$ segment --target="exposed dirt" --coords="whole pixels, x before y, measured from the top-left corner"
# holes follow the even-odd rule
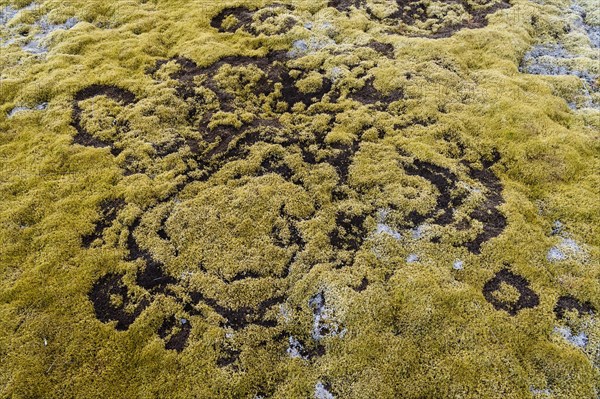
[[[338,212],[335,219],[336,223],[335,229],[329,233],[330,241],[331,245],[337,250],[358,251],[366,236],[366,226],[364,226],[367,215],[355,214],[344,212]]]
[[[369,284],[369,279],[368,281],[367,277],[363,277],[360,284],[356,287],[353,287],[353,288],[356,292],[360,292],[365,291]]]
[[[596,311],[593,305],[589,302],[581,302],[575,298],[569,295],[565,296],[562,296],[558,299],[554,309],[555,314],[558,319],[562,319],[565,317],[565,313],[571,311],[578,311],[579,316],[588,315],[593,315]]]
[[[125,205],[124,199],[119,198],[117,199],[106,199],[100,203],[100,219],[96,222],[94,230],[91,234],[82,237],[82,244],[85,248],[89,248],[96,239],[102,238],[103,231],[110,226],[116,218],[118,213]]]
[[[436,202],[436,207],[426,215],[421,215],[413,211],[409,216],[413,226],[417,226],[426,220],[433,217],[433,223],[444,226],[453,222],[453,208],[461,204],[464,199],[462,196],[453,196],[452,192],[456,187],[459,180],[457,176],[452,172],[449,169],[416,159],[412,164],[407,164],[403,166],[405,171],[408,175],[418,176],[427,180],[435,186],[439,193]]]
[[[162,264],[154,259],[148,251],[140,248],[134,235],[134,231],[140,224],[139,220],[134,223],[130,229],[127,241],[127,246],[129,254],[127,259],[131,261],[142,259],[146,262],[143,271],[137,273],[136,281],[138,285],[148,290],[154,290],[159,292],[163,292],[167,284],[176,284],[176,279],[164,273]]]
[[[221,355],[217,360],[217,365],[222,368],[225,367],[232,365],[239,359],[239,355],[241,354],[241,351],[229,348],[225,348],[221,350]]]
[[[123,105],[127,105],[133,103],[136,98],[132,92],[115,86],[95,84],[82,89],[74,95],[72,115],[72,121],[71,125],[76,129],[77,133],[73,138],[73,142],[80,145],[100,148],[103,147],[111,147],[111,151],[113,155],[117,155],[119,151],[112,146],[112,143],[101,140],[93,136],[82,127],[81,122],[82,110],[79,104],[85,100],[100,96],[105,96],[119,102]]]
[[[138,303],[133,303],[128,294],[128,290],[122,281],[122,275],[118,274],[107,274],[99,279],[93,286],[88,296],[93,303],[96,316],[99,320],[105,323],[116,321],[116,329],[122,331],[127,330],[129,327],[148,305],[147,301],[143,300]],[[129,309],[133,306],[133,310]]]
[[[367,46],[391,59],[395,58],[394,57],[394,47],[392,44],[388,43],[384,43],[376,41],[371,41]]]
[[[354,8],[360,10],[364,10],[371,19],[384,23],[390,27],[390,33],[407,35],[411,35],[410,31],[402,28],[403,25],[412,26],[420,22],[424,22],[429,18],[433,19],[438,23],[444,23],[444,16],[429,16],[428,5],[422,1],[416,0],[396,0],[398,10],[382,19],[378,18],[368,6],[366,0],[330,0],[327,6],[335,8],[341,12],[349,12]],[[465,0],[443,0],[432,3],[432,7],[438,3],[441,5],[446,4],[451,4],[461,5],[468,17],[458,22],[444,26],[440,29],[435,31],[429,29],[423,32],[425,33],[411,34],[417,36],[425,36],[433,38],[442,38],[451,36],[458,31],[464,29],[473,29],[485,27],[488,23],[487,16],[501,9],[505,9],[511,6],[510,2],[506,0],[491,5],[487,4],[487,7],[480,7],[485,4],[478,2],[478,8],[473,7],[472,4]]]
[[[333,144],[329,147],[334,150],[334,155],[328,157],[324,160],[334,167],[339,177],[339,184],[346,184],[349,176],[349,170],[354,156],[358,150],[360,144],[358,140],[354,140],[351,145],[339,144]]]
[[[337,10],[342,12],[346,12],[350,11],[352,7],[353,7],[358,9],[366,5],[366,0],[330,0],[327,7],[332,7],[337,9]]]
[[[165,349],[174,350],[180,352],[185,348],[191,329],[191,325],[187,319],[178,319],[174,316],[171,316],[164,321],[158,331],[158,335],[164,340],[166,340],[165,345]]]
[[[502,269],[490,280],[483,286],[483,294],[486,300],[493,305],[495,309],[507,311],[510,315],[515,316],[520,310],[528,308],[533,308],[539,305],[539,297],[534,291],[529,288],[529,282],[521,276],[517,275],[506,269]],[[514,287],[520,293],[518,300],[514,302],[507,302],[499,300],[493,293],[499,290],[502,283],[505,283]]]
[[[254,12],[247,8],[243,7],[233,7],[231,8],[225,8],[214,17],[212,18],[211,23],[212,27],[219,30],[219,32],[226,32],[233,33],[241,28],[248,28],[253,20],[253,16]],[[235,17],[236,23],[228,27],[224,27],[223,24],[224,20],[229,17]]]
[[[211,26],[222,33],[234,33],[240,29],[255,36],[265,32],[259,26],[267,21],[277,17],[277,11],[280,10],[286,11],[291,9],[291,6],[280,4],[273,4],[262,9],[254,10],[242,6],[238,7],[229,7],[222,10],[211,19]],[[289,16],[279,22],[279,27],[270,33],[276,35],[282,34],[288,32],[291,28],[297,24],[297,20]],[[225,27],[225,21],[230,18],[234,18],[233,23]]]
[[[498,236],[503,232],[507,225],[506,217],[496,208],[505,202],[502,195],[503,187],[500,180],[490,168],[500,159],[499,153],[495,152],[491,161],[482,161],[484,169],[478,170],[469,167],[469,176],[477,180],[482,183],[487,190],[485,201],[476,209],[470,214],[470,217],[483,223],[483,231],[477,235],[475,239],[469,242],[464,244],[472,253],[481,254],[481,245],[493,238]]]
[[[374,77],[370,77],[365,80],[364,86],[360,89],[350,94],[349,97],[354,100],[366,105],[379,104],[374,109],[382,110],[386,109],[388,105],[395,101],[401,100],[404,96],[401,91],[394,91],[385,95],[374,88]]]

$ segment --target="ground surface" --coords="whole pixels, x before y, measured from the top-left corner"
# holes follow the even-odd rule
[[[0,2],[0,398],[597,398],[600,391],[600,138],[599,62],[600,12],[591,1],[435,1],[353,0],[266,2],[48,0]]]

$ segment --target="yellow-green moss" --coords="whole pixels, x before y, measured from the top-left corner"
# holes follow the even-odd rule
[[[252,398],[265,391],[275,398],[311,398],[317,381],[327,380],[338,398],[530,398],[548,388],[555,398],[595,398],[600,390],[599,317],[558,321],[553,310],[560,296],[571,295],[600,309],[600,151],[598,111],[572,112],[563,98],[576,95],[580,85],[574,78],[530,76],[517,71],[521,57],[537,39],[563,30],[563,22],[553,14],[568,2],[556,0],[542,5],[521,0],[489,17],[489,27],[463,30],[441,40],[390,33],[390,26],[369,17],[363,8],[340,13],[321,1],[284,2],[296,8],[277,11],[256,36],[244,32],[220,34],[209,21],[226,5],[216,2],[160,1],[46,0],[32,13],[24,13],[13,23],[32,23],[48,10],[54,22],[75,15],[81,22],[66,32],[56,32],[48,54],[37,58],[10,44],[0,50],[0,398]],[[274,331],[253,325],[232,334],[206,303],[198,315],[189,317],[192,328],[185,351],[166,350],[157,332],[165,317],[181,311],[173,296],[159,294],[126,332],[98,320],[87,294],[100,276],[119,272],[131,288],[144,261],[127,261],[128,228],[140,217],[136,238],[174,276],[188,276],[181,295],[197,289],[225,306],[252,307],[270,297],[286,294],[280,313],[270,315],[286,330]],[[502,211],[509,223],[501,235],[485,243],[479,256],[458,245],[476,235],[477,222],[469,231],[434,225],[425,234],[442,234],[441,242],[377,233],[377,216],[368,216],[366,241],[355,254],[336,254],[329,244],[337,213],[359,214],[366,209],[394,209],[385,223],[399,228],[412,212],[434,208],[438,189],[401,168],[417,159],[441,166],[461,177],[460,191],[479,189],[455,216],[464,218],[484,200],[485,189],[469,176],[464,162],[482,167],[480,157],[490,155],[495,148],[503,158],[491,168],[504,185]],[[239,129],[268,114],[299,141],[316,137],[330,145],[350,145],[363,135],[348,176],[346,199],[333,201],[332,190],[341,184],[335,167],[326,163],[306,165],[299,144],[286,147],[261,142],[204,181],[200,178],[179,191],[185,170],[201,169],[185,149],[157,158],[157,148],[181,137],[198,141],[202,151],[209,151],[221,142],[205,142],[218,129]],[[202,107],[178,96],[172,75],[180,66],[170,61],[151,77],[145,72],[158,61],[182,55],[205,67],[226,56],[265,56],[270,50],[290,51],[296,40],[318,43],[307,54],[287,62],[302,94],[318,92],[328,78],[336,82],[340,98],[307,107],[301,102],[292,107],[271,93],[271,103],[255,95],[262,85],[260,68],[223,66],[215,80],[240,101],[235,110],[222,111],[200,77],[195,80]],[[346,333],[321,340],[326,354],[310,361],[287,356],[289,333],[310,342],[313,321],[308,300],[322,291]],[[488,304],[482,293],[483,285],[505,266],[528,280],[540,303],[513,316]],[[81,102],[83,126],[97,138],[114,141],[122,153],[73,144],[72,105],[74,92],[93,84],[114,84],[135,94],[138,101],[127,106],[102,96]],[[100,203],[107,198],[123,198],[126,204],[112,226],[86,250],[80,238],[93,231]],[[546,254],[561,238],[549,235],[556,219],[566,226],[565,236],[579,243],[585,255],[560,262],[549,262]],[[295,250],[271,243],[270,232],[277,226],[284,241],[292,236],[281,213],[294,221],[306,243],[285,279],[279,279]],[[365,74],[380,94],[403,93],[386,112],[351,99],[365,85]],[[274,174],[258,175],[266,155],[279,155],[302,183],[301,187]],[[429,19],[405,28],[405,33],[420,35],[463,19],[460,8],[452,9],[447,20]],[[553,330],[566,322],[589,335],[587,348],[576,348]],[[237,368],[216,366],[226,345],[242,349]],[[394,2],[367,1],[372,14],[382,19],[394,11]],[[394,59],[364,47],[372,40],[394,44]],[[33,106],[48,100],[48,109],[7,115],[15,106]],[[266,277],[246,282],[224,283],[244,271]],[[287,15],[300,21],[286,33],[277,33]],[[228,6],[264,7],[269,1],[226,2]],[[337,255],[353,265],[337,269],[330,259]],[[336,155],[332,150],[314,149],[319,161]],[[164,228],[171,240],[162,240],[155,233],[169,214]],[[213,117],[208,131],[197,130],[203,116]],[[151,295],[139,286],[130,293],[139,300]],[[500,294],[515,302],[514,287],[504,287]],[[590,59],[572,61],[598,74]],[[145,172],[125,175],[127,163]],[[447,12],[435,5],[429,18]],[[370,284],[362,291],[355,290],[365,277]],[[420,260],[407,263],[407,256],[417,253]],[[458,259],[464,263],[463,270],[452,269]],[[536,29],[530,25],[533,16],[540,18]],[[205,113],[189,117],[196,106]],[[318,49],[332,39],[336,45]],[[27,1],[9,3],[23,8]],[[598,23],[597,12],[588,21]],[[223,27],[235,25],[229,17]],[[160,202],[176,193],[172,202]]]

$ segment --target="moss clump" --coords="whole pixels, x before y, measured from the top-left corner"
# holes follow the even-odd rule
[[[563,399],[594,397],[600,389],[598,331],[600,248],[598,110],[573,111],[564,99],[578,96],[580,79],[520,73],[521,60],[536,42],[555,36],[580,57],[563,61],[572,68],[598,75],[582,36],[562,33],[565,22],[557,10],[569,8],[564,0],[544,4],[489,2],[445,4],[439,2],[303,1],[285,4],[251,1],[241,5],[145,1],[72,0],[70,6],[47,0],[2,24],[0,62],[0,225],[0,397],[301,398],[332,395],[337,398],[421,398],[425,397],[528,398],[547,394]],[[46,53],[36,55],[24,50],[43,16],[59,24],[74,16],[80,23],[53,35]],[[25,1],[9,3],[15,9],[28,6]],[[596,23],[591,9],[585,23]]]

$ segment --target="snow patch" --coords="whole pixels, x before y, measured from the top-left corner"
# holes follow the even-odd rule
[[[556,245],[550,248],[547,254],[547,260],[550,262],[557,262],[564,261],[571,258],[580,259],[585,256],[585,252],[574,239],[568,238],[563,237],[560,242]]]
[[[389,212],[389,209],[380,209],[378,212],[378,223],[376,227],[376,234],[380,235],[381,234],[386,234],[392,237],[397,240],[402,240],[402,234],[397,230],[392,227],[386,223],[386,219]]]
[[[287,351],[288,355],[293,358],[300,358],[305,359],[307,358],[301,354],[305,351],[303,346],[297,339],[290,335],[289,340],[289,345]]]
[[[409,254],[406,259],[406,262],[409,263],[414,263],[419,261],[420,259],[418,255],[413,253],[414,254]]]
[[[464,266],[464,262],[461,260],[455,260],[455,262],[453,264],[453,269],[456,270],[463,270]]]
[[[330,46],[335,45],[334,41],[328,38],[327,39],[323,38],[312,37],[307,40],[301,39],[294,41],[292,45],[292,49],[288,51],[288,56],[292,58],[299,57],[316,52],[320,50]]]
[[[313,311],[313,327],[311,335],[317,341],[328,336],[336,336],[343,337],[346,331],[345,329],[341,330],[339,323],[336,319],[334,309],[326,305],[325,300],[325,296],[323,292],[320,292],[309,299],[309,306]]]
[[[573,335],[571,328],[567,327],[555,327],[554,332],[560,335],[571,344],[576,346],[580,348],[584,348],[587,344],[589,340],[587,334],[583,331],[576,335]]]
[[[378,223],[377,225],[376,234],[386,234],[392,237],[397,240],[400,240],[402,237],[401,233],[390,226],[386,224],[382,223]]]
[[[24,106],[18,106],[9,111],[7,115],[9,119],[20,113],[28,111],[41,111],[47,109],[48,103],[40,103],[32,108]]]
[[[324,384],[320,381],[318,381],[315,386],[315,391],[314,393],[315,399],[335,399],[335,397],[332,393],[328,391]]]
[[[49,50],[46,44],[47,37],[52,33],[59,30],[68,30],[74,27],[79,21],[75,18],[70,18],[62,24],[54,24],[49,22],[46,16],[44,16],[33,25],[39,28],[39,32],[35,34],[32,40],[25,44],[22,48],[25,51],[34,54],[43,54],[48,52]]]

